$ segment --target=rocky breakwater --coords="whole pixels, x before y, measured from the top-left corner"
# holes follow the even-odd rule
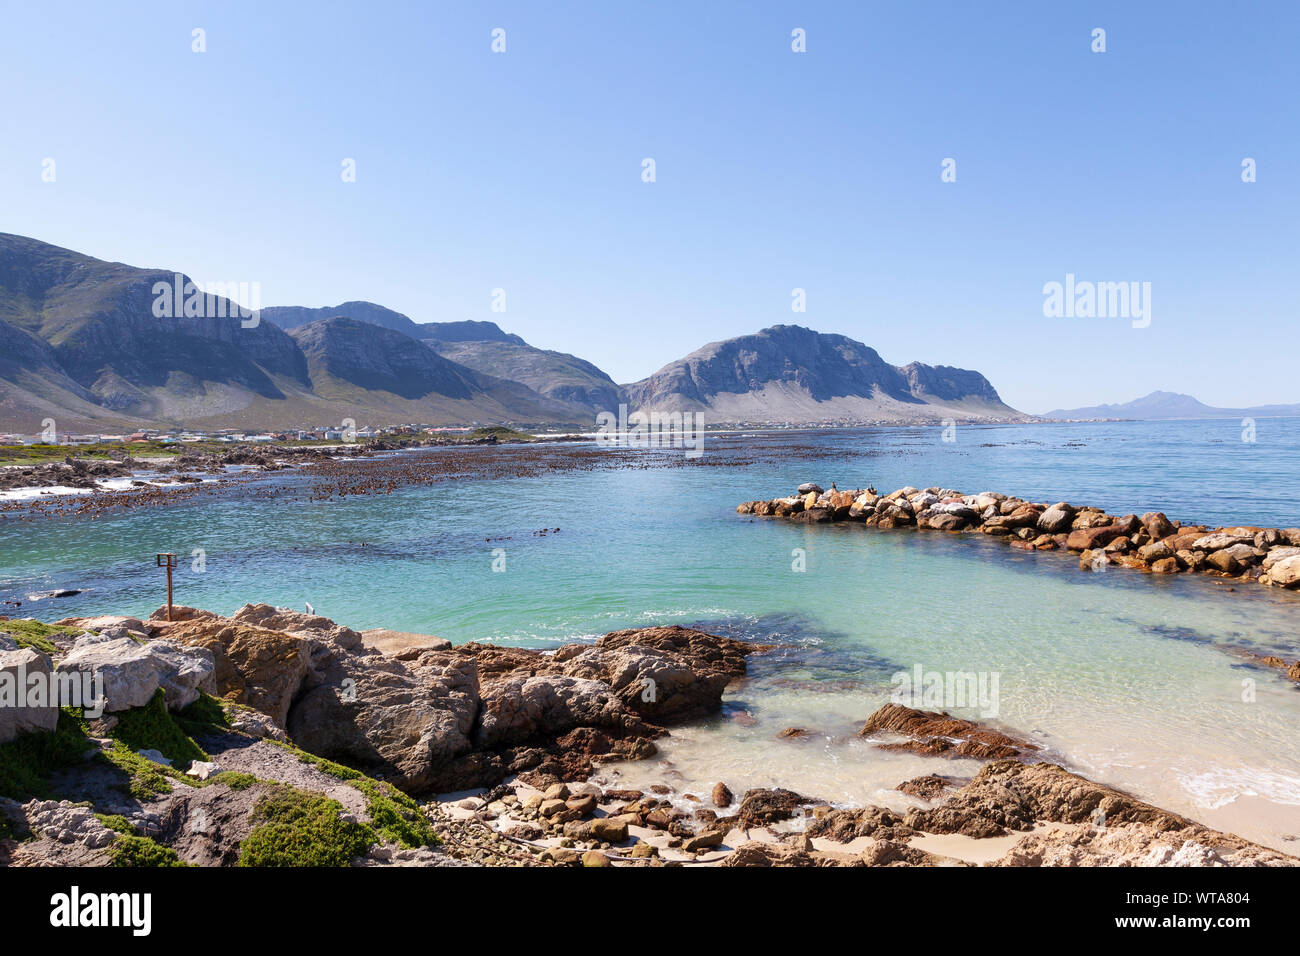
[[[1004,540],[1008,546],[1027,551],[1062,550],[1078,554],[1080,570],[1097,571],[1113,566],[1157,574],[1198,573],[1290,589],[1300,588],[1300,528],[1215,527],[1172,520],[1161,512],[1115,515],[1096,507],[1030,501],[996,492],[967,494],[951,489],[906,487],[881,495],[872,489],[828,492],[809,482],[787,497],[745,502],[736,507],[738,514],[779,518],[808,523],[853,521],[884,530],[903,528],[981,535]]]

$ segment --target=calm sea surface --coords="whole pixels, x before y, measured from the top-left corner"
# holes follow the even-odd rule
[[[1244,442],[1240,421],[964,427],[946,444],[939,428],[711,434],[697,462],[672,451],[648,452],[636,468],[611,455],[608,466],[561,469],[526,478],[474,478],[403,487],[392,493],[310,502],[308,476],[267,475],[227,495],[88,518],[0,519],[0,599],[67,587],[86,589],[80,597],[25,603],[20,612],[48,620],[86,613],[149,613],[164,596],[154,552],[178,552],[177,601],[228,613],[250,600],[316,610],[354,628],[383,627],[543,648],[625,627],[678,622],[788,647],[751,662],[752,679],[729,695],[723,716],[673,733],[656,761],[610,767],[605,775],[632,784],[666,777],[699,794],[721,778],[734,790],[776,784],[835,801],[906,804],[890,787],[919,773],[973,773],[974,763],[883,753],[853,736],[865,718],[887,699],[899,671],[972,672],[997,680],[996,723],[1033,738],[1071,768],[1208,823],[1300,854],[1300,686],[1229,653],[1234,646],[1300,657],[1300,595],[1244,584],[1234,591],[1201,576],[1155,577],[1116,569],[1085,575],[1067,553],[1024,554],[978,536],[875,531],[853,524],[806,526],[737,516],[738,501],[789,493],[803,480],[890,491],[905,484],[1000,491],[1036,500],[1096,504],[1116,513],[1155,510],[1196,522],[1300,527],[1300,506],[1291,494],[1300,471],[1300,419],[1259,419],[1254,442]],[[777,739],[787,726],[811,731],[803,740]],[[186,560],[197,548],[206,556],[201,574]],[[418,462],[450,451],[431,449],[409,453]]]

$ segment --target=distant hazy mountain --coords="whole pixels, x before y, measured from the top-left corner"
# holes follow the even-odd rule
[[[374,410],[401,411],[401,420],[455,420],[556,422],[583,423],[589,418],[587,408],[549,399],[519,382],[501,379],[446,359],[425,344],[393,330],[340,316],[321,320],[291,330],[290,335],[304,352],[315,395]]]
[[[1148,395],[1123,404],[1107,404],[1075,409],[1059,409],[1044,413],[1043,418],[1072,420],[1093,419],[1124,419],[1157,420],[1288,416],[1300,416],[1300,404],[1288,404],[1257,406],[1246,408],[1221,408],[1208,406],[1189,395],[1164,391],[1154,391]]]
[[[387,328],[418,339],[422,336],[422,326],[403,314],[374,303],[363,301],[349,301],[333,307],[310,308],[294,306],[267,307],[261,310],[261,317],[287,330],[301,327],[322,319],[341,316]]]
[[[449,341],[427,340],[430,346],[446,358],[484,373],[520,382],[553,399],[578,404],[590,410],[592,421],[597,412],[607,410],[616,411],[619,404],[627,401],[624,391],[604,372],[592,364],[567,353],[538,349],[519,340],[515,342],[497,340],[479,341]]]
[[[715,420],[796,423],[831,421],[936,421],[944,419],[1019,418],[1023,415],[1003,403],[994,388],[979,372],[916,363],[900,368],[886,363],[873,348],[841,335],[821,333],[799,326],[774,326],[754,334],[712,343],[663,368],[648,378],[625,387],[633,405],[645,409],[709,411]]]
[[[520,345],[526,345],[523,339],[517,335],[504,332],[494,322],[486,321],[465,320],[461,321],[424,323],[420,325],[417,337],[428,340],[435,340],[445,343],[474,342],[496,342]]]
[[[420,340],[446,358],[495,378],[518,382],[555,401],[578,407],[568,409],[568,415],[578,414],[583,422],[593,420],[598,411],[615,408],[625,398],[608,375],[588,362],[568,354],[540,349],[529,345],[520,336],[505,332],[495,322],[470,320],[447,322],[417,323],[402,314],[370,302],[355,301],[325,308],[275,307],[262,310],[262,316],[289,330],[303,327],[322,319],[340,316],[384,327]]]

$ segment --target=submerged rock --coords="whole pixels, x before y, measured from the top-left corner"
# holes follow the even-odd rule
[[[906,781],[895,788],[899,791],[926,800],[932,800],[955,788],[956,784],[950,779],[934,774],[930,774]]]
[[[789,819],[795,815],[799,808],[821,802],[782,788],[773,789],[754,789],[746,792],[737,811],[737,824],[743,827],[755,827]]]
[[[996,759],[1026,755],[1039,749],[1035,744],[944,713],[922,711],[890,702],[872,714],[859,732],[859,736],[874,736],[882,734],[897,734],[910,739],[900,742],[886,742],[879,745],[884,749],[912,751],[925,754],[938,754],[985,759]]]

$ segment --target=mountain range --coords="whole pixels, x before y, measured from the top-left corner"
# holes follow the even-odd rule
[[[1022,418],[979,372],[942,366],[892,366],[861,341],[795,326],[779,326],[705,346],[636,383],[620,385],[598,367],[574,355],[540,348],[488,321],[419,322],[376,303],[353,301],[322,308],[283,306],[263,308],[257,325],[242,321],[236,305],[216,295],[191,316],[159,310],[155,285],[189,281],[174,272],[107,262],[30,238],[0,233],[0,430],[35,433],[52,417],[59,431],[174,425],[212,429],[316,426],[350,418],[373,426],[417,421],[432,424],[497,423],[593,427],[596,413],[626,405],[641,411],[701,412],[709,423],[923,422]]]
[[[1165,391],[1154,391],[1146,396],[1124,403],[1099,405],[1073,409],[1059,409],[1044,413],[1042,418],[1072,420],[1107,419],[1163,420],[1191,419],[1300,416],[1300,404],[1279,404],[1239,408],[1220,408],[1206,405],[1190,395]]]
[[[942,366],[935,367],[914,363],[900,368],[887,364],[873,348],[841,335],[820,333],[803,327],[778,325],[753,334],[709,344],[626,388],[631,405],[639,408],[710,412],[707,417],[725,421],[806,422],[886,420],[901,421],[1014,417],[1021,415],[1003,403],[992,385],[978,372]]]

